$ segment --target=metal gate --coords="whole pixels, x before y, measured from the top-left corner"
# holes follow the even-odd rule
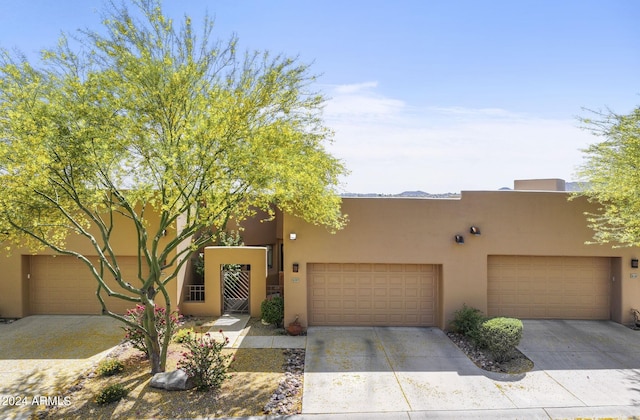
[[[223,312],[228,313],[249,313],[249,297],[250,271],[235,268],[221,269],[222,294],[223,298]]]

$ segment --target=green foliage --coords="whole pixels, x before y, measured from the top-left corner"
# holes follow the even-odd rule
[[[273,324],[277,326],[282,326],[283,321],[284,317],[284,299],[279,296],[275,296],[264,300],[261,304],[261,319],[268,323]]]
[[[218,236],[219,246],[244,246],[244,243],[239,231],[233,230],[229,232],[220,232]],[[223,270],[228,271],[241,271],[242,266],[238,264],[224,264],[222,267]]]
[[[578,171],[578,175],[584,182],[584,190],[575,194],[579,196],[585,196],[595,204],[595,208],[587,213],[587,222],[594,231],[594,243],[610,243],[616,246],[640,246],[640,196],[637,192],[640,188],[640,106],[627,115],[616,114],[610,111],[606,113],[594,112],[593,119],[585,118],[581,120],[585,128],[589,130],[595,135],[604,138],[601,142],[593,144],[583,151],[585,155],[584,163]]]
[[[124,370],[124,364],[120,360],[113,358],[108,358],[101,361],[98,366],[95,373],[99,376],[112,376],[118,374]]]
[[[456,332],[462,334],[472,339],[476,344],[481,345],[479,332],[480,324],[486,319],[480,310],[476,308],[470,307],[463,303],[463,307],[455,312],[453,321],[450,323],[455,333]]]
[[[102,405],[118,401],[128,395],[128,391],[123,385],[119,384],[113,384],[105,387],[96,395],[95,400],[96,403]]]
[[[229,364],[232,354],[223,354],[223,348],[228,342],[228,338],[223,336],[223,340],[215,340],[209,333],[198,335],[187,335],[183,343],[186,349],[183,353],[181,359],[178,364],[178,368],[184,370],[188,376],[193,377],[195,382],[196,388],[200,390],[218,390],[224,381],[229,378],[228,372]]]
[[[219,233],[218,238],[218,242],[219,246],[244,246],[244,242],[241,235],[239,231],[232,230],[229,232],[223,231]]]
[[[184,342],[195,334],[193,328],[182,328],[177,331],[173,336],[173,341],[176,343],[184,343]]]
[[[194,284],[204,284],[204,273],[205,269],[204,258],[204,253],[203,255],[202,253],[198,255],[196,259],[194,259],[193,266],[193,271],[195,275],[194,278],[196,279],[196,283]]]
[[[480,326],[480,333],[483,342],[491,352],[497,362],[503,362],[508,360],[513,351],[520,341],[522,336],[523,326],[522,322],[518,319],[501,317],[497,317],[484,321]]]
[[[139,327],[134,327],[127,325],[123,328],[125,331],[125,340],[132,344],[133,347],[150,357],[150,349],[148,345],[151,338],[145,331],[150,329],[144,327],[145,314],[146,308],[142,305],[137,305],[136,307],[127,311],[125,317],[128,321]],[[182,317],[176,313],[172,313],[167,316],[165,307],[154,307],[154,323],[153,328],[157,334],[157,340],[162,342],[168,331],[172,335],[180,324]],[[169,326],[167,323],[167,318],[169,321]]]
[[[118,298],[153,309],[158,297],[171,306],[168,286],[198,249],[217,238],[201,232],[218,232],[231,220],[240,221],[261,209],[272,215],[276,203],[280,210],[335,231],[346,223],[337,189],[340,177],[347,172],[343,164],[325,150],[333,135],[322,119],[323,97],[308,88],[315,79],[307,65],[285,56],[259,52],[239,54],[235,37],[225,42],[210,37],[214,22],[206,17],[197,36],[188,16],[178,26],[162,12],[161,0],[135,0],[130,3],[139,13],[130,12],[124,2],[111,2],[100,30],[81,32],[73,45],[63,36],[56,47],[43,52],[37,68],[20,54],[0,49],[0,230],[5,244],[36,249],[47,247],[61,254],[72,255],[85,264],[97,283],[97,297],[104,313],[127,323],[127,319],[107,308],[105,296]],[[115,232],[131,232],[140,263],[137,277],[124,278],[112,237]],[[142,335],[149,336],[152,373],[164,370],[168,340],[158,340],[151,320],[140,325]]]

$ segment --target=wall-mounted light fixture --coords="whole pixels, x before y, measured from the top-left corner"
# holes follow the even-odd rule
[[[293,263],[292,266],[292,271],[295,273],[299,272],[299,264],[297,263]]]
[[[471,226],[470,229],[470,233],[476,236],[481,234],[479,227],[475,226]]]
[[[456,235],[455,234],[454,239],[457,244],[464,244],[464,237],[461,235]]]
[[[296,233],[290,233],[289,237],[291,241],[292,240],[296,240],[297,236]]]
[[[639,260],[635,258],[633,259],[631,259],[631,267],[634,268],[638,268],[639,266]]]

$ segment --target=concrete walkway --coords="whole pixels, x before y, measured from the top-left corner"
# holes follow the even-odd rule
[[[526,374],[514,375],[489,373],[475,366],[438,328],[343,328],[309,327],[306,358],[302,418],[448,418],[640,418],[640,333],[609,321],[525,321],[524,337],[520,347],[534,362],[535,368]]]
[[[248,314],[225,314],[215,321],[209,332],[216,339],[228,338],[230,342],[224,347],[232,348],[306,348],[306,336],[289,336],[285,335],[275,336],[248,336],[249,329],[246,326],[250,318]]]

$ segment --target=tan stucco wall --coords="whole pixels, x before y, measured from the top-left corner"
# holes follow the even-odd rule
[[[52,255],[56,253],[49,249],[44,249],[37,252],[13,246],[9,252],[0,254],[0,313],[0,317],[23,317],[29,315],[29,275],[30,269],[28,255]],[[135,234],[136,230],[131,221],[121,216],[116,215],[114,224],[116,227],[113,232],[110,242],[117,256],[137,256],[137,242]],[[77,251],[87,256],[93,256],[98,255],[87,238],[72,233],[67,239],[67,248]],[[148,231],[150,235],[155,232],[154,227],[159,225],[159,214],[148,208],[145,212],[145,217],[148,223]],[[169,229],[160,241],[161,247],[175,236],[175,229]],[[168,290],[173,306],[177,304],[177,286],[170,286]],[[99,237],[98,231],[92,228],[91,233]],[[164,305],[164,299],[160,298],[160,303]]]
[[[247,264],[251,265],[249,309],[251,316],[259,317],[261,311],[260,307],[262,302],[266,297],[267,259],[267,249],[263,247],[206,247],[204,251],[205,267],[205,302],[182,302],[181,307],[181,312],[188,315],[207,316],[222,316],[222,297],[220,269],[222,264]]]
[[[630,258],[640,258],[639,248],[614,248],[601,245],[585,245],[593,233],[587,228],[583,212],[593,207],[584,199],[567,200],[569,194],[562,192],[519,191],[462,192],[460,199],[353,198],[343,200],[343,212],[349,215],[350,222],[342,231],[332,234],[322,227],[314,226],[290,215],[283,215],[274,222],[263,222],[256,232],[249,234],[252,240],[269,244],[281,237],[284,245],[285,323],[291,322],[297,314],[304,325],[307,321],[307,264],[327,262],[348,263],[379,263],[436,264],[440,272],[439,297],[440,327],[447,327],[454,312],[465,303],[487,312],[487,259],[491,255],[584,256],[612,257],[612,277],[611,320],[626,323],[632,320],[628,309],[640,306],[640,270],[630,268]],[[20,317],[28,315],[28,250],[14,249],[9,257],[0,256],[0,317]],[[206,304],[184,303],[180,308],[183,312],[198,315],[215,315],[220,313],[220,291],[219,274],[214,271],[205,278],[206,298],[216,300]],[[231,247],[230,254],[221,253],[215,256],[209,251],[207,266],[229,263],[252,264],[252,271],[266,265],[266,249],[259,246],[250,260],[231,256],[239,247]],[[115,249],[120,256],[136,256],[136,242],[133,228],[120,225],[114,234]],[[265,296],[265,275],[252,272],[251,316],[259,316],[261,302]],[[94,255],[87,242],[73,236],[69,241],[88,255]],[[180,281],[170,283],[170,292],[174,305],[178,303],[177,292],[183,286]],[[472,225],[480,227],[481,236],[472,236],[468,230]],[[459,246],[452,238],[457,234],[464,235],[465,243]],[[292,263],[299,263],[299,273],[292,273]],[[293,231],[298,236],[294,242],[288,238]],[[163,241],[172,238],[174,233],[169,231]],[[148,212],[152,225],[158,220]],[[274,270],[279,266],[274,258]]]
[[[629,308],[640,303],[640,279],[631,277],[632,273],[639,274],[637,269],[630,269],[630,259],[640,255],[637,248],[614,249],[608,246],[584,244],[593,237],[582,214],[590,205],[585,199],[567,200],[569,194],[561,192],[505,191],[478,192],[462,192],[460,199],[433,199],[355,198],[343,200],[343,212],[349,215],[350,220],[345,229],[334,234],[321,227],[311,225],[297,218],[285,214],[283,225],[285,249],[284,277],[285,291],[285,323],[291,322],[297,314],[303,324],[307,322],[307,264],[324,262],[434,264],[441,265],[440,311],[440,326],[444,328],[449,324],[455,311],[465,303],[487,312],[487,260],[490,255],[590,256],[621,257],[621,278],[612,289],[620,288],[619,304],[613,308],[612,319],[621,322],[630,322]],[[469,228],[473,225],[480,228],[481,236],[470,235]],[[454,242],[455,234],[464,235],[465,243],[461,245]],[[299,273],[292,273],[292,263],[299,263]],[[291,241],[288,235],[296,232],[297,240]]]

